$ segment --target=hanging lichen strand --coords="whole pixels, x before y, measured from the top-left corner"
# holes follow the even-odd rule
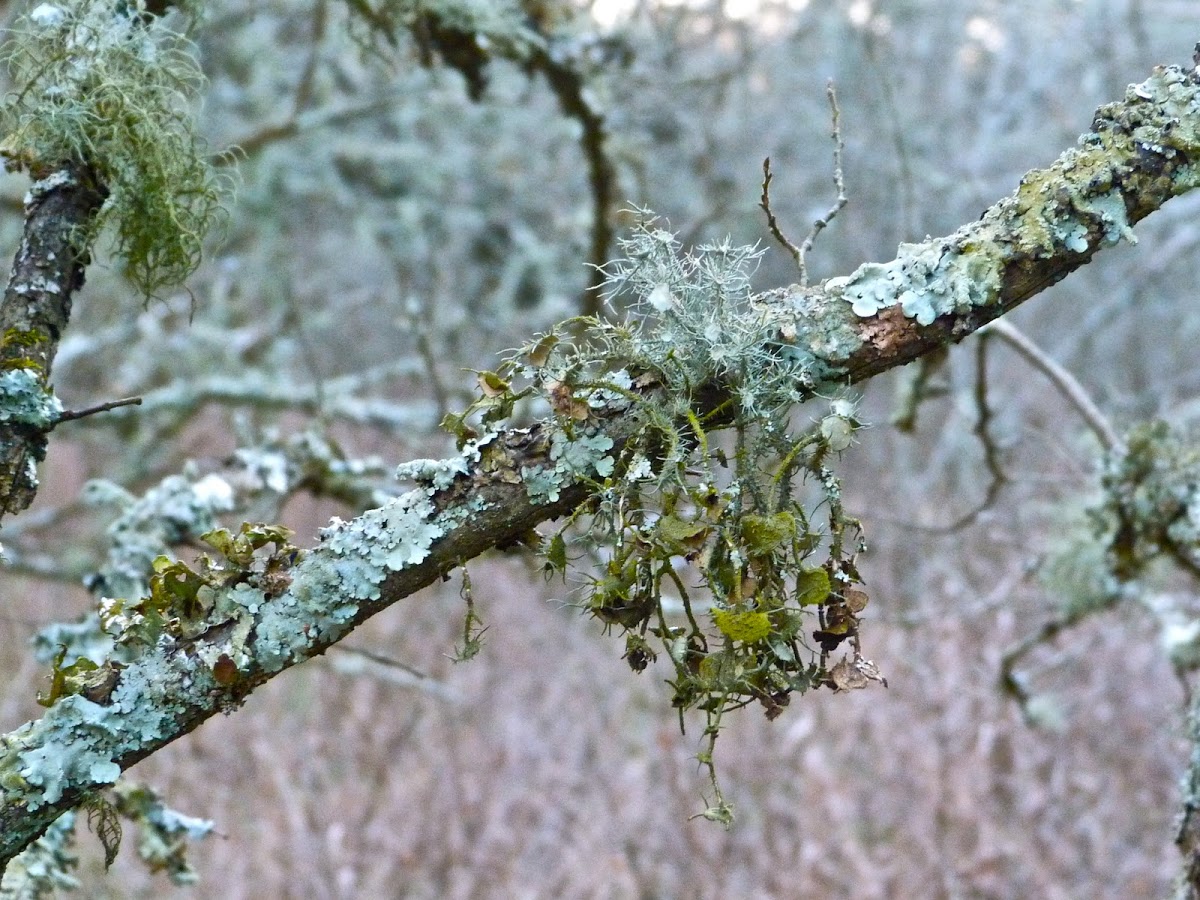
[[[623,258],[606,267],[608,296],[631,296],[633,313],[623,324],[587,322],[587,341],[575,343],[562,332],[549,334],[515,354],[499,372],[480,375],[483,396],[469,412],[448,422],[464,442],[474,435],[465,418],[482,409],[485,430],[508,414],[515,400],[535,391],[548,399],[559,424],[555,469],[520,472],[532,498],[553,503],[566,477],[595,471],[594,495],[545,544],[548,571],[566,574],[568,532],[583,528],[599,546],[600,568],[590,572],[582,603],[600,621],[625,633],[625,659],[640,672],[663,653],[673,667],[674,707],[704,711],[706,746],[699,756],[711,776],[715,800],[703,815],[724,822],[732,817],[716,783],[712,752],[725,712],[758,702],[773,719],[795,693],[822,686],[846,690],[884,679],[860,651],[858,617],[867,604],[855,558],[865,548],[859,523],[845,514],[834,463],[860,426],[853,399],[833,398],[821,419],[795,428],[791,410],[816,388],[811,360],[769,333],[779,325],[751,300],[750,277],[761,251],[722,243],[682,253],[674,237],[649,218],[621,246]],[[601,408],[635,418],[640,428],[615,459],[589,460],[606,454],[613,442],[589,449],[589,419]],[[529,383],[524,390],[513,389],[514,378]]]
[[[113,225],[114,251],[124,261],[127,277],[146,296],[181,282],[198,266],[205,236],[221,215],[220,198],[225,186],[209,165],[206,148],[196,129],[191,109],[204,80],[188,40],[138,3],[107,0],[64,0],[37,5],[10,33],[0,58],[10,71],[12,90],[0,109],[1,155],[39,180],[67,165],[87,166],[110,195],[86,237],[86,245],[108,224]],[[191,3],[181,3],[186,15],[195,13]]]

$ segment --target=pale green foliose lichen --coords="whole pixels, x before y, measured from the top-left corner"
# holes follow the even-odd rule
[[[521,477],[526,487],[527,495],[532,502],[539,504],[545,504],[555,502],[560,498],[562,485],[561,475],[555,470],[540,466],[521,468]]]
[[[444,533],[443,526],[436,521],[436,512],[427,490],[417,489],[394,499],[378,509],[368,511],[352,521],[346,522],[336,519],[321,534],[329,551],[344,558],[359,558],[368,564],[365,580],[355,580],[344,586],[349,595],[358,599],[378,599],[378,586],[390,571],[396,571],[420,562],[426,557],[433,542]]]
[[[1001,271],[997,261],[979,249],[965,250],[955,245],[954,237],[922,244],[901,243],[896,259],[886,263],[866,263],[845,279],[831,279],[827,286],[841,289],[844,299],[849,302],[855,315],[867,318],[888,307],[899,305],[906,317],[913,318],[921,325],[929,325],[940,315],[965,312],[973,307],[993,302],[999,295]]]
[[[608,435],[598,432],[582,435],[572,440],[563,430],[555,431],[551,441],[550,458],[554,463],[552,468],[543,466],[521,467],[521,477],[526,487],[527,495],[533,502],[543,504],[558,501],[562,488],[580,480],[593,477],[606,478],[614,471],[615,458],[607,452],[613,448],[614,442]]]
[[[190,465],[182,474],[169,476],[137,498],[116,485],[102,480],[89,481],[82,490],[85,501],[92,504],[115,506],[120,512],[106,531],[109,548],[106,560],[98,575],[97,586],[106,597],[131,599],[147,596],[149,591],[148,578],[154,558],[171,554],[171,547],[187,540],[193,540],[218,527],[217,513],[233,508],[233,492],[229,484],[216,476],[199,477]]]
[[[1154,75],[1143,83],[1128,86],[1125,103],[1133,103],[1138,99],[1149,101],[1172,126],[1167,130],[1142,125],[1134,128],[1132,137],[1147,149],[1160,147],[1165,151],[1182,151],[1190,156],[1200,148],[1200,91],[1188,73],[1176,67],[1166,67],[1156,71]],[[1188,166],[1194,178],[1196,168]]]
[[[467,462],[461,455],[447,459],[417,459],[398,465],[395,474],[397,480],[428,484],[436,490],[441,490],[449,486],[457,475],[466,474],[469,470]]]
[[[69,811],[58,818],[41,837],[10,862],[0,883],[0,899],[5,900],[33,900],[37,898],[58,896],[60,892],[74,891],[81,885],[71,873],[79,861],[72,849],[76,816],[75,811]]]
[[[1107,246],[1115,245],[1123,239],[1132,244],[1136,244],[1137,240],[1129,223],[1124,199],[1119,191],[1114,190],[1082,201],[1080,205],[1083,210],[1098,214],[1105,226],[1103,242]]]
[[[1093,183],[1111,180],[1110,161],[1102,150],[1073,150],[1063,156],[1054,169],[1027,173],[1015,195],[1001,205],[1003,213],[1016,213],[1015,225],[1024,250],[1042,258],[1061,253],[1065,249],[1073,253],[1085,253],[1092,249],[1091,236],[1096,225],[1100,226],[1098,247],[1110,247],[1124,240],[1136,244],[1136,238],[1130,225],[1123,195],[1116,189],[1097,192],[1091,188]]]
[[[444,459],[417,459],[399,465],[394,473],[397,480],[414,482],[431,487],[435,492],[443,490],[451,485],[457,476],[469,474],[471,463],[478,462],[481,457],[480,450],[495,438],[496,432],[490,432],[482,437],[467,442],[458,455]]]
[[[77,694],[63,698],[51,708],[37,725],[41,731],[53,727],[62,737],[52,741],[43,740],[14,752],[11,748],[0,759],[0,782],[7,788],[20,784],[38,788],[26,794],[30,809],[57,802],[68,788],[114,784],[121,771],[107,750],[118,723],[112,709],[93,702]],[[11,737],[20,747],[22,730]]]
[[[307,654],[317,640],[329,641],[343,634],[361,613],[365,604],[381,599],[381,585],[390,573],[420,564],[428,557],[434,542],[484,508],[479,498],[439,512],[431,501],[432,489],[415,489],[349,522],[335,518],[321,533],[323,548],[307,555],[291,572],[292,582],[285,595],[263,602],[253,632],[253,655],[266,671],[275,671]]]
[[[0,374],[0,421],[27,426],[48,431],[56,422],[64,410],[57,397],[43,385],[38,373],[33,368],[8,369]]]
[[[186,858],[186,842],[203,839],[214,831],[214,822],[185,815],[166,806],[156,792],[146,786],[124,780],[113,789],[116,804],[122,815],[137,824],[139,833],[137,844],[138,854],[153,872],[164,872],[174,885],[188,885],[197,882],[199,877]]]
[[[144,648],[122,668],[106,703],[96,703],[77,693],[59,698],[43,717],[4,737],[0,750],[0,786],[6,802],[23,802],[32,810],[58,801],[69,791],[112,784],[120,774],[118,760],[168,737],[215,691],[221,693],[213,670],[224,655],[240,669],[273,672],[312,654],[314,646],[336,640],[354,624],[366,604],[380,598],[380,585],[389,573],[416,565],[427,558],[436,539],[482,510],[484,502],[477,498],[439,512],[431,501],[432,488],[411,491],[349,523],[335,520],[321,533],[325,545],[307,554],[288,571],[288,589],[274,597],[245,581],[215,589],[208,620],[228,626],[214,633],[201,630],[185,639],[196,639],[189,654],[178,653],[178,639],[165,632],[155,647]],[[603,441],[593,438],[589,444],[592,454]]]

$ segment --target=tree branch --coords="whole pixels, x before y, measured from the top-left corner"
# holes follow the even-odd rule
[[[623,448],[641,430],[636,400],[608,393],[580,406],[586,419],[547,420],[527,429],[511,428],[467,444],[459,457],[440,462],[420,461],[404,467],[417,489],[349,522],[333,521],[316,548],[300,556],[282,554],[274,569],[224,580],[205,600],[206,614],[183,630],[166,628],[154,643],[132,644],[129,664],[106,663],[88,689],[59,699],[42,717],[0,738],[0,868],[89,792],[113,782],[121,771],[191,731],[210,716],[236,709],[253,689],[285,669],[328,649],[367,619],[489,548],[514,543],[538,523],[570,512],[589,500]],[[753,300],[771,345],[806,361],[801,394],[813,395],[836,384],[861,381],[971,333],[1132,234],[1128,227],[1200,181],[1200,93],[1195,72],[1167,67],[1098,112],[1091,132],[1047,169],[1027,173],[1016,193],[991,207],[981,219],[944,238],[901,246],[896,261],[862,266],[852,274],[805,290],[796,286],[768,292]],[[731,385],[701,385],[688,400],[698,416],[730,405]],[[540,474],[537,491],[527,480],[534,471]]]
[[[30,505],[38,487],[36,466],[45,456],[47,434],[58,411],[49,386],[50,373],[59,342],[69,318],[74,294],[83,284],[87,259],[85,238],[107,194],[84,166],[66,165],[37,180],[26,196],[24,232],[0,308],[0,459],[0,515],[19,512]]]

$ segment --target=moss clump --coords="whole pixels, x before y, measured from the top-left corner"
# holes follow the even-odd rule
[[[14,89],[0,109],[0,128],[5,136],[0,152],[39,179],[65,164],[86,164],[110,194],[84,243],[89,244],[106,225],[114,226],[114,252],[125,260],[127,277],[148,297],[165,286],[181,283],[199,264],[204,238],[220,213],[221,183],[208,164],[204,144],[196,133],[190,108],[203,81],[188,40],[145,11],[143,2],[106,3],[101,0],[66,0],[38,5],[11,33],[2,55],[10,71]]]

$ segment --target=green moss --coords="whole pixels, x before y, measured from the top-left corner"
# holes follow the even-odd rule
[[[40,329],[22,329],[14,327],[6,329],[0,342],[0,355],[14,347],[28,347],[37,346],[49,342],[49,335]]]

